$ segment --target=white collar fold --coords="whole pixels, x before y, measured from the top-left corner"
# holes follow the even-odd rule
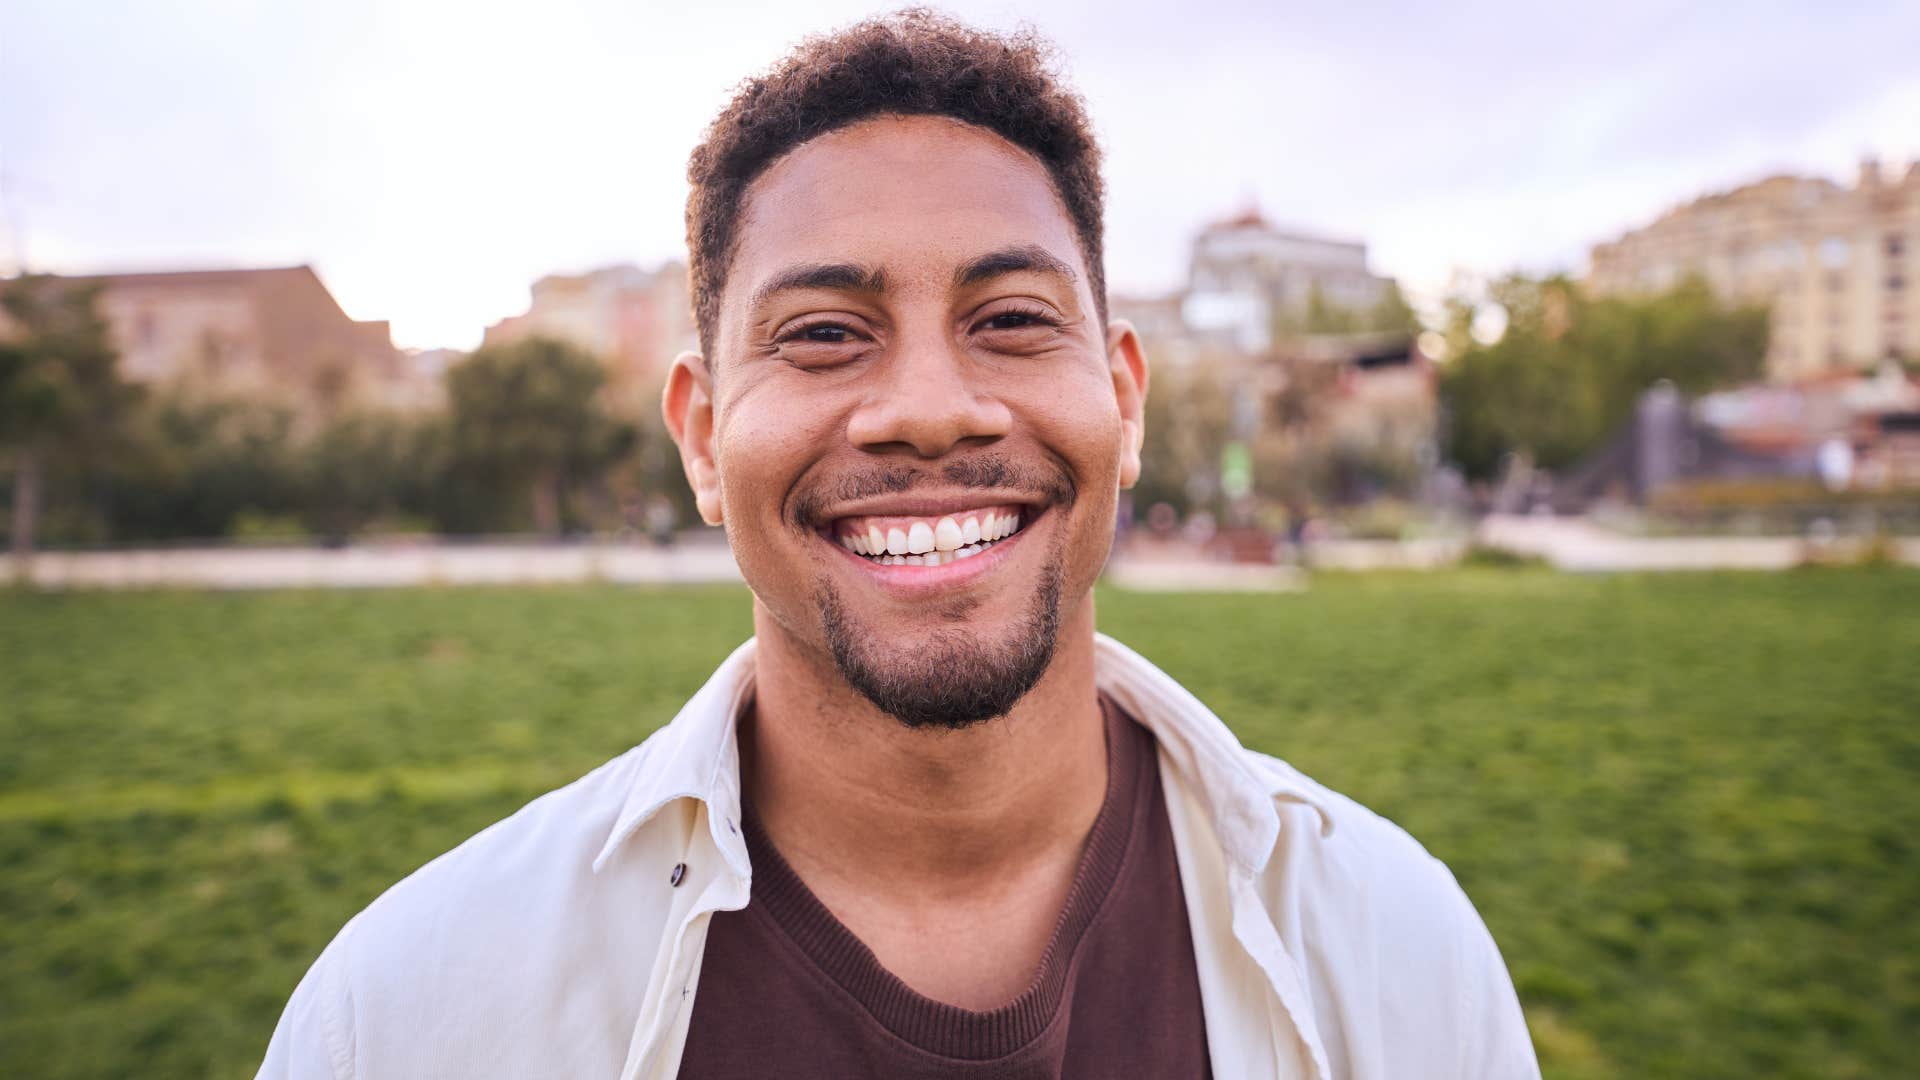
[[[1095,683],[1123,709],[1153,732],[1167,761],[1208,808],[1217,835],[1233,866],[1258,873],[1272,856],[1283,824],[1275,801],[1302,803],[1318,812],[1322,835],[1332,832],[1333,821],[1324,790],[1279,761],[1247,755],[1226,725],[1192,694],[1144,658],[1106,635],[1096,634]],[[624,803],[592,867],[598,871],[624,841],[669,803],[684,797],[704,803],[711,838],[735,876],[747,881],[751,868],[740,829],[740,781],[735,721],[753,689],[755,640],[749,639],[735,650],[665,728],[649,739],[635,759]]]

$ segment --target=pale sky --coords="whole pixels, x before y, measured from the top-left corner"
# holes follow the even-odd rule
[[[889,7],[839,0],[812,3],[558,0],[521,4],[425,0],[6,0],[0,13],[0,269],[83,271],[313,264],[352,317],[391,320],[398,345],[473,347],[487,323],[524,309],[534,277],[619,261],[650,265],[681,254],[686,155],[734,85],[801,37]],[[1029,20],[1061,46],[1072,82],[1085,94],[1107,152],[1109,277],[1115,291],[1161,291],[1181,284],[1192,234],[1253,199],[1274,220],[1369,242],[1374,267],[1429,300],[1455,275],[1581,267],[1587,249],[1685,199],[1788,169],[1853,181],[1861,155],[1900,165],[1920,155],[1920,2],[1862,3],[1488,3],[1039,2],[1015,5],[966,1],[945,8],[989,27]]]

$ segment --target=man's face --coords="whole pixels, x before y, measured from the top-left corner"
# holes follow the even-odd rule
[[[724,521],[734,553],[764,612],[801,651],[831,664],[882,710],[911,725],[961,726],[1005,713],[1048,667],[1058,626],[1080,612],[1109,552],[1118,489],[1136,479],[1145,370],[1135,338],[1123,323],[1102,330],[1075,232],[1042,164],[994,134],[949,119],[883,117],[817,138],[781,158],[750,186],[714,334],[711,370],[683,356],[668,387],[667,410],[705,518]]]

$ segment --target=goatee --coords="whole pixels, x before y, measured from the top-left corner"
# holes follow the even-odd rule
[[[880,710],[911,729],[942,728],[956,731],[1004,715],[1035,685],[1051,663],[1057,643],[1061,581],[1057,563],[1046,566],[1029,609],[1010,622],[991,629],[993,639],[982,642],[971,632],[957,628],[938,629],[930,640],[893,651],[875,648],[875,637],[850,624],[846,610],[833,590],[823,587],[817,597],[829,650],[842,677]]]

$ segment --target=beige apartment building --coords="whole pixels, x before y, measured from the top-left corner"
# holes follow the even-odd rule
[[[685,264],[673,260],[649,271],[627,263],[576,274],[554,274],[533,283],[528,311],[497,322],[485,331],[484,345],[507,344],[537,335],[568,341],[595,354],[608,366],[610,389],[623,405],[649,407],[673,359],[681,350],[697,347],[691,315]]]
[[[1660,292],[1690,275],[1700,275],[1724,299],[1768,304],[1773,314],[1767,371],[1775,381],[1796,381],[1833,372],[1871,369],[1886,360],[1920,358],[1920,198],[1920,160],[1900,172],[1865,160],[1852,188],[1818,177],[1776,176],[1684,204],[1645,227],[1592,249],[1589,285],[1597,294]]]

